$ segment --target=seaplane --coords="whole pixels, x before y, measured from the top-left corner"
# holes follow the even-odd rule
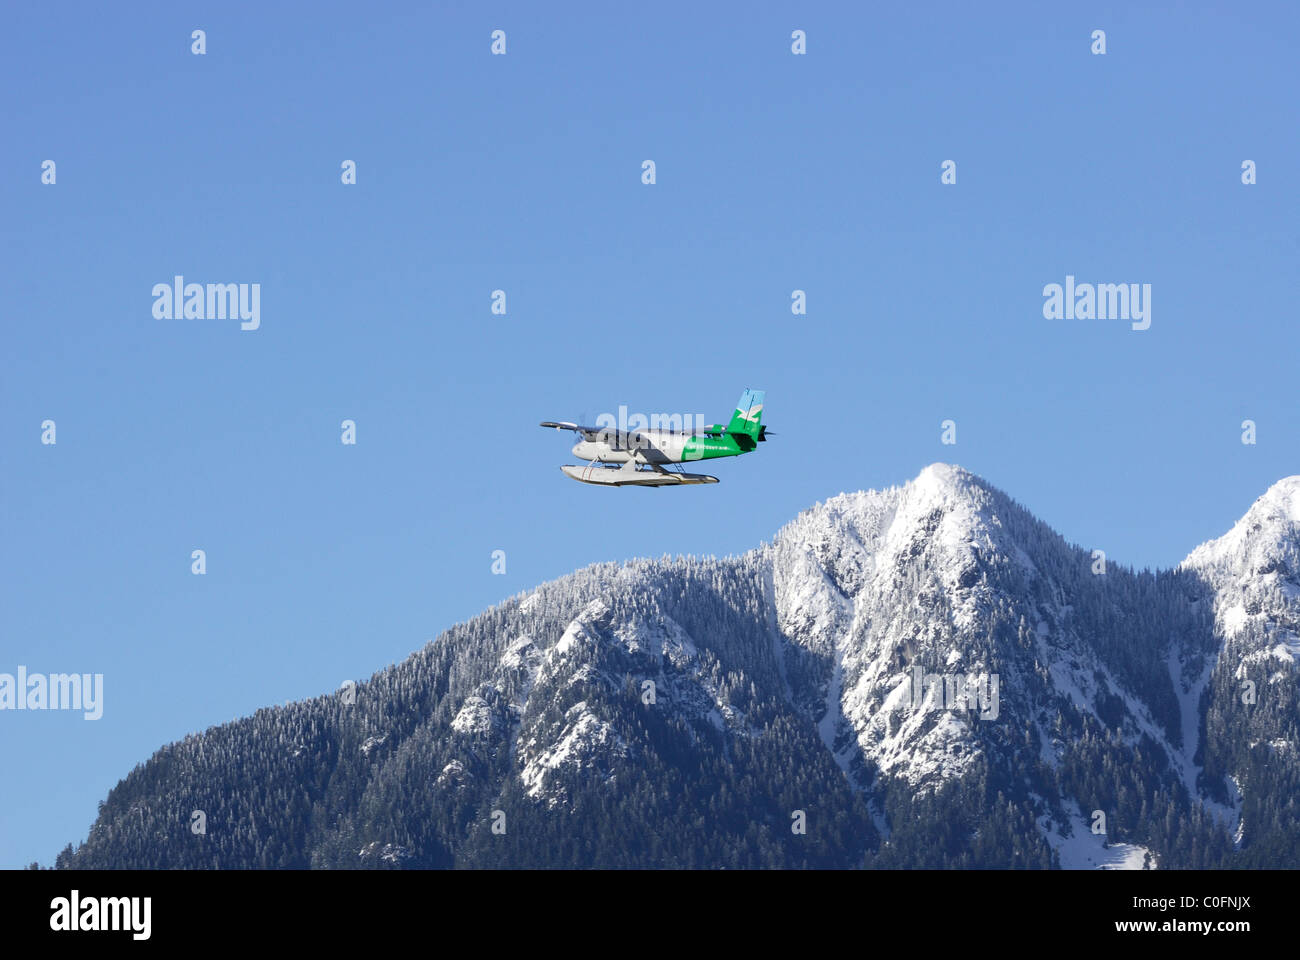
[[[696,461],[737,456],[751,452],[767,438],[767,429],[761,423],[765,391],[745,389],[728,424],[713,424],[691,431],[664,429],[619,429],[614,426],[584,426],[570,422],[542,421],[539,426],[575,432],[580,438],[571,450],[575,456],[588,462],[584,465],[562,464],[561,469],[566,476],[584,483],[602,486],[628,486],[663,487],[718,483],[718,478],[708,475],[684,472],[679,465]]]

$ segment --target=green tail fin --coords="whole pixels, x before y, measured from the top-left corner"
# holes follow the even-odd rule
[[[746,389],[737,403],[737,407],[727,427],[728,432],[746,435],[755,440],[759,437],[765,392]]]

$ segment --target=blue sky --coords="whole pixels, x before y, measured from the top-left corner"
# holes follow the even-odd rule
[[[5,345],[0,363],[0,672],[103,672],[105,715],[0,712],[0,867],[43,861],[84,836],[106,791],[161,744],[267,705],[320,694],[400,659],[448,626],[524,589],[595,561],[684,553],[737,554],[770,537],[802,508],[841,491],[903,483],[935,460],[959,463],[1007,491],[1067,537],[1133,566],[1167,566],[1228,528],[1269,485],[1297,466],[1297,157],[1294,4],[1156,4],[853,4],[458,5],[54,4],[7,9],[0,35],[0,233]],[[765,388],[773,443],[713,470],[721,485],[672,491],[597,490],[562,477],[572,439],[535,425],[618,410],[727,416],[742,387]],[[234,320],[155,320],[151,288],[179,273],[191,281],[261,283],[261,329],[245,333]],[[1070,274],[1085,282],[1152,284],[1152,327],[1134,332],[1124,320],[1044,320],[1042,288]],[[790,314],[792,290],[807,291],[807,317]],[[191,575],[191,550],[207,551],[207,575]],[[340,444],[341,420],[357,422],[357,445]],[[492,30],[506,30],[507,55],[490,55]],[[56,420],[57,445],[40,444],[42,420]],[[807,55],[790,53],[793,29],[807,31]],[[1107,54],[1090,54],[1092,30],[1106,30]],[[942,420],[957,422],[957,444],[940,444]],[[490,313],[492,290],[507,292],[506,316]],[[190,54],[193,29],[206,30],[206,55]],[[940,184],[941,162],[957,162],[957,184]],[[357,184],[340,184],[342,161],[357,162]],[[1257,162],[1258,184],[1240,183],[1245,159]],[[1258,443],[1240,443],[1245,418],[1257,422]],[[506,550],[507,574],[491,574],[494,549]],[[655,160],[657,183],[641,184],[643,160]],[[40,183],[46,159],[57,162],[55,185]]]

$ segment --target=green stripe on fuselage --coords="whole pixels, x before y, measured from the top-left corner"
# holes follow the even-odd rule
[[[736,434],[724,434],[717,437],[708,437],[696,436],[686,441],[681,458],[683,462],[741,455],[754,448],[753,440],[749,441],[748,447],[743,447]]]

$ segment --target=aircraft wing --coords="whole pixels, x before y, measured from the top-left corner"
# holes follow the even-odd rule
[[[621,445],[637,445],[648,447],[654,446],[648,435],[638,430],[620,432],[613,427],[584,426],[572,422],[542,421],[539,426],[561,430],[570,430],[580,434],[586,441],[595,441],[612,442]]]
[[[539,425],[546,428],[553,428],[559,430],[570,430],[583,435],[584,439],[591,440],[600,439],[609,433],[607,428],[580,425],[572,422],[542,421]]]

